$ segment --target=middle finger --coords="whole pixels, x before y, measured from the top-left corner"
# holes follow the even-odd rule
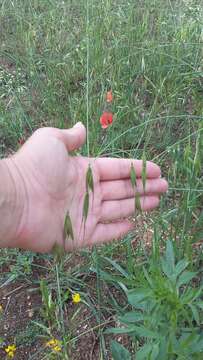
[[[134,188],[133,188],[130,179],[122,180],[106,181],[102,181],[100,185],[101,185],[102,200],[119,200],[133,197],[135,194],[135,192],[140,194],[141,195],[151,195],[156,194],[158,195],[163,193],[167,191],[168,187],[168,183],[165,179],[157,178],[155,179],[148,179],[146,182],[145,189],[144,189],[142,180],[137,178],[135,190]]]

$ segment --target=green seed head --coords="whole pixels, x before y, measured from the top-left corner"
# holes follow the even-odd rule
[[[135,169],[132,163],[131,162],[130,175],[131,182],[133,189],[136,185],[136,174]]]
[[[71,237],[72,240],[74,240],[74,237],[72,224],[71,219],[69,213],[70,212],[67,212],[64,223],[64,241],[67,238]]]

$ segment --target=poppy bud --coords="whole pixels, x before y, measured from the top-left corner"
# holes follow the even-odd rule
[[[113,101],[113,97],[112,90],[111,90],[107,92],[106,96],[106,100],[109,104],[110,103]]]
[[[21,146],[25,143],[25,139],[23,137],[18,140],[18,144]]]

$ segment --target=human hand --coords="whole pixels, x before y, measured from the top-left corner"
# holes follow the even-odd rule
[[[65,239],[65,251],[110,241],[124,235],[135,226],[128,220],[123,220],[134,213],[134,192],[130,179],[130,172],[131,162],[134,165],[137,177],[137,192],[139,193],[141,206],[144,211],[152,210],[159,205],[159,196],[166,191],[168,186],[166,181],[160,177],[161,173],[159,167],[151,162],[147,162],[146,173],[146,186],[144,191],[141,178],[142,166],[142,160],[104,158],[89,158],[81,156],[71,156],[69,152],[78,148],[85,142],[86,133],[83,125],[79,123],[69,130],[62,130],[54,128],[43,128],[36,131],[13,157],[8,160],[13,177],[17,177],[16,189],[21,189],[17,199],[23,203],[22,211],[15,238],[10,246],[33,250],[39,252],[50,252],[55,244],[63,245],[64,223],[67,212],[69,213],[73,227],[74,239]],[[85,226],[81,226],[83,220],[83,206],[86,189],[86,174],[90,163],[94,180],[94,195],[90,197],[88,214]],[[20,180],[21,184],[17,185]]]

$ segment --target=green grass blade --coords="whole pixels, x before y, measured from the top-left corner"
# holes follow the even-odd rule
[[[145,193],[146,183],[146,155],[144,150],[142,158],[143,163],[142,166],[142,171],[141,175],[143,184],[144,191]]]

